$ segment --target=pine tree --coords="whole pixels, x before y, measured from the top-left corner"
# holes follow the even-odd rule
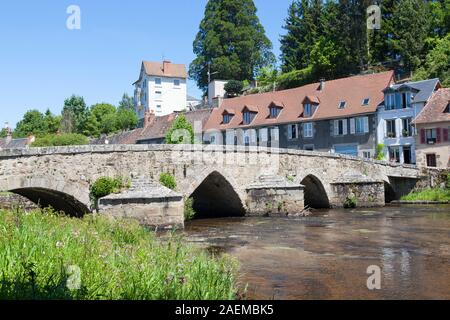
[[[201,22],[199,31],[193,44],[194,52],[198,57],[191,63],[189,73],[192,78],[196,80],[199,87],[206,91],[208,83],[208,65],[211,64],[211,72],[217,72],[216,77],[227,80],[253,80],[257,71],[261,68],[275,62],[275,57],[271,51],[272,45],[270,41],[265,35],[265,31],[256,14],[257,10],[252,0],[209,0],[206,6],[204,18]]]

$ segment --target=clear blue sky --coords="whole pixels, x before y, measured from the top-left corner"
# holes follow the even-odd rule
[[[127,1],[111,0],[52,0],[1,1],[0,9],[0,128],[8,121],[13,127],[28,109],[36,109],[44,111],[48,108],[53,112],[59,114],[62,108],[64,99],[73,94],[82,95],[88,105],[100,102],[117,104],[124,92],[132,95],[133,91],[132,83],[137,79],[141,61],[146,60],[160,61],[164,57],[174,62],[188,65],[195,57],[192,51],[192,44],[204,12],[206,0],[131,0]],[[255,0],[259,17],[274,46],[274,53],[279,56],[279,37],[283,32],[282,26],[291,0]],[[81,30],[67,30],[66,25],[67,15],[66,10],[71,3],[81,7]],[[194,82],[188,81],[188,94],[199,97],[201,93]]]

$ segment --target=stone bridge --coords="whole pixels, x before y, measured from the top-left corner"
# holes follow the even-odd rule
[[[415,166],[404,166],[334,154],[255,147],[184,145],[103,145],[93,146],[38,148],[0,151],[0,192],[7,191],[19,194],[43,206],[51,205],[56,209],[77,216],[91,211],[90,186],[95,180],[103,176],[146,177],[157,182],[162,171],[173,174],[177,182],[177,192],[186,197],[194,197],[194,206],[199,215],[222,216],[243,215],[247,213],[265,214],[301,211],[304,204],[313,208],[340,207],[349,199],[355,199],[358,206],[382,206],[387,201],[393,200],[410,191],[423,175]]]

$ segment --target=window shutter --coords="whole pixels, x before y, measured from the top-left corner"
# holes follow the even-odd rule
[[[441,143],[441,128],[437,128],[436,130],[436,134],[437,140],[436,138],[437,143]]]
[[[264,128],[260,129],[260,140],[264,142],[267,142],[268,140],[268,130],[267,128]]]
[[[249,130],[250,136],[250,141],[252,145],[256,145],[257,143],[257,134],[255,129],[251,129]]]
[[[316,127],[314,121],[311,126],[312,126],[312,136],[315,137],[316,133]]]
[[[355,118],[351,118],[350,121],[350,134],[355,134]]]
[[[448,128],[443,128],[443,140],[444,142],[448,142],[449,140],[449,132]]]
[[[334,135],[337,136],[339,135],[339,120],[334,120]]]
[[[364,118],[363,122],[364,120],[364,131],[365,133],[369,133],[369,117],[364,117],[363,120]]]
[[[292,130],[292,126],[294,125],[287,125],[288,137],[289,140],[292,140],[293,139]]]
[[[343,135],[347,135],[347,131],[348,127],[347,128],[348,123],[348,119],[343,119]]]
[[[421,144],[425,144],[426,142],[426,134],[425,129],[421,129],[420,132],[420,138]]]
[[[235,132],[231,130],[227,130],[226,133],[226,145],[234,145],[235,143]]]

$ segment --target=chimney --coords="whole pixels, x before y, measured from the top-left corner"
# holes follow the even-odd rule
[[[153,111],[154,110],[149,110],[151,111],[146,111],[145,115],[144,116],[144,128],[146,128],[153,123],[154,119],[155,119],[155,115]]]
[[[169,71],[169,66],[171,63],[172,62],[168,60],[164,60],[163,63],[163,73],[165,73]]]
[[[323,78],[321,78],[320,81],[319,91],[323,91],[325,88],[325,79]]]

